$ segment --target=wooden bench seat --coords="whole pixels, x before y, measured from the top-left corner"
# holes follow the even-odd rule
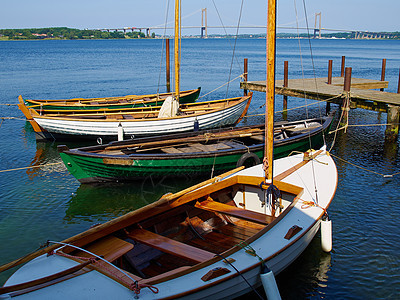
[[[196,203],[195,207],[210,211],[217,212],[235,217],[266,225],[272,222],[273,217],[261,213],[255,212],[229,205],[214,201],[210,198],[204,201]]]
[[[197,248],[174,240],[152,232],[144,229],[133,229],[128,235],[128,237],[136,241],[144,244],[159,250],[163,252],[171,254],[188,260],[197,263],[199,263],[213,258],[215,255],[214,253]]]
[[[111,262],[119,258],[125,254],[129,251],[133,249],[134,245],[121,239],[113,236],[107,236],[93,243],[88,245],[85,249],[99,256],[103,256],[104,259]],[[90,254],[83,251],[72,252],[71,254],[76,256],[83,257],[93,257]]]

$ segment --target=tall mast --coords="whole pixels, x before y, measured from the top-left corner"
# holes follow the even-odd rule
[[[175,0],[175,24],[174,45],[174,53],[175,75],[175,95],[177,99],[178,100],[179,100],[180,88],[180,37],[180,21],[181,23],[180,14],[180,1],[182,0]]]
[[[265,124],[266,128],[265,133],[265,139],[266,143],[265,150],[265,156],[267,164],[265,172],[265,179],[271,181],[273,178],[273,141],[274,139],[273,135],[274,113],[275,85],[275,58],[276,46],[275,42],[276,32],[276,0],[268,0],[267,19],[267,35],[266,44],[267,52],[266,67],[267,71],[266,78],[266,107]]]

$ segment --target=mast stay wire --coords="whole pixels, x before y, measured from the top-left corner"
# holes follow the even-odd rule
[[[165,17],[165,22],[164,31],[162,37],[163,42],[162,43],[161,57],[160,62],[160,66],[158,82],[157,87],[157,94],[159,94],[161,78],[162,69],[164,54],[164,46],[166,43],[165,39],[166,35],[166,27],[168,18],[169,10],[169,4],[170,6],[169,0],[166,0],[166,5],[165,12],[166,10]]]
[[[238,59],[235,55],[235,51],[236,43],[238,37],[238,33],[241,20],[241,17],[243,9],[243,0],[242,0],[241,5],[240,13],[238,21],[237,29],[235,38],[235,42],[233,46],[231,45],[233,49],[233,52],[231,65],[231,69],[232,71],[232,67],[234,58],[235,58],[240,71],[243,75],[244,71],[244,68],[240,63]],[[218,9],[216,5],[214,0],[212,0],[213,4],[217,14],[226,36],[228,36],[228,31],[227,33],[226,27],[222,19]],[[228,39],[228,43],[231,43],[230,39]]]
[[[226,93],[225,98],[228,98],[229,87],[230,81],[232,74],[232,70],[235,57],[237,61],[237,59],[235,55],[236,46],[238,35],[240,24],[243,8],[243,6],[244,0],[242,0],[241,3],[240,11],[237,26],[234,44],[233,49],[231,62],[230,66],[228,79]],[[215,153],[211,172],[211,178],[213,177],[215,166],[216,161],[216,157],[217,155]],[[221,20],[220,15],[214,0],[212,0],[217,13],[222,25],[223,25],[222,19]],[[227,35],[226,31],[224,26],[223,26],[226,34]],[[220,122],[220,130],[222,125]]]
[[[309,30],[309,26],[307,14],[307,10],[305,0],[303,0],[303,9],[305,17],[307,32],[307,38],[309,46],[312,68],[314,79],[317,89],[317,96],[319,99],[318,87],[316,83],[316,76],[314,60]],[[294,6],[297,24],[297,30],[299,47],[300,55],[300,61],[302,76],[303,80],[305,78],[304,74],[303,61],[299,31],[298,15],[296,3],[296,0],[294,0]],[[315,201],[318,205],[318,192],[316,184],[315,168],[314,163],[314,159],[311,162],[314,185]],[[309,118],[308,105],[305,106],[306,112],[306,117]],[[312,149],[311,141],[311,137],[309,133],[308,137],[309,141],[310,149]],[[307,104],[307,100],[305,91],[304,87],[304,98],[305,104]],[[321,118],[321,112],[320,105],[318,105],[319,114]],[[325,135],[323,131],[323,136],[324,144],[326,145]]]

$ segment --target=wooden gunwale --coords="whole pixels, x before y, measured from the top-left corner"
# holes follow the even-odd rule
[[[141,95],[130,95],[110,97],[90,98],[82,98],[60,99],[47,99],[42,100],[34,99],[25,99],[24,102],[31,103],[34,105],[29,105],[29,107],[40,107],[41,105],[54,106],[61,106],[65,105],[67,106],[75,103],[79,104],[90,106],[90,103],[94,101],[99,103],[95,105],[103,105],[102,102],[105,105],[121,105],[121,103],[107,103],[110,101],[117,101],[121,100],[136,101],[134,102],[128,102],[124,104],[130,104],[151,102],[159,100],[164,100],[168,96],[172,95],[174,94],[171,92],[168,93],[151,94]],[[191,90],[181,91],[180,97],[198,93],[201,87]],[[23,100],[22,95],[18,96]]]
[[[193,136],[186,137],[186,134],[171,135],[172,138],[166,140],[162,140],[163,136],[159,136],[161,137],[155,141],[145,142],[150,138],[144,138],[140,140],[144,141],[141,143],[139,139],[136,143],[131,143],[128,141],[121,143],[115,143],[116,145],[111,144],[110,146],[107,145],[94,147],[93,151],[99,152],[105,150],[112,150],[123,149],[129,147],[137,147],[142,148],[151,147],[162,144],[167,145],[173,144],[177,142],[181,142],[184,137],[186,142],[198,142],[206,140],[210,141],[222,139],[226,137],[234,137],[240,134],[254,133],[255,134],[264,133],[264,128],[263,130],[264,125],[262,124],[260,125],[256,125],[239,128],[233,128],[226,132],[219,132],[219,130],[210,131],[206,131],[203,135],[199,136],[194,133],[192,133]],[[326,130],[329,126],[332,120],[332,116],[326,118],[322,125],[322,130]],[[305,133],[306,135],[311,134],[311,135],[319,133],[321,128],[318,128]],[[276,127],[276,131],[284,130],[287,128],[283,126],[284,127]],[[92,147],[84,147],[80,149],[84,150],[83,151]],[[308,119],[310,120],[305,120],[305,122],[310,122],[316,119]],[[276,143],[285,142],[283,141],[276,141]],[[292,137],[297,139],[297,136]],[[303,137],[303,134],[300,136]],[[298,123],[292,122],[296,124]]]
[[[109,146],[104,148],[86,152],[84,148],[80,149],[63,151],[63,152],[74,156],[91,157],[96,158],[103,157],[105,163],[112,164],[114,160],[116,165],[122,159],[128,161],[132,161],[137,159],[146,160],[151,160],[156,159],[161,160],[165,160],[177,158],[204,158],[213,155],[218,157],[239,154],[243,152],[243,148],[231,148],[212,151],[207,152],[203,151],[199,151],[191,153],[179,152],[181,153],[160,153],[154,154],[142,153],[147,150],[154,150],[171,145],[177,146],[175,143],[183,140],[178,138],[165,141],[147,142],[128,145]],[[308,136],[312,137],[319,134],[327,129],[329,123],[324,122],[323,126],[295,136],[282,140],[278,140],[274,141],[274,146],[277,147],[294,142],[297,140],[301,140],[304,136]],[[249,132],[257,135],[262,134],[265,130],[255,128],[251,130],[237,131],[230,136],[224,136],[216,135],[208,138],[208,141],[221,140],[233,138],[242,133]],[[128,147],[137,148],[136,151],[130,154],[123,154],[117,155],[113,154],[101,153],[104,151],[110,151],[128,148]],[[260,143],[247,146],[243,146],[251,152],[261,151],[264,146],[263,141],[258,142]],[[204,137],[195,137],[189,141],[177,145],[184,146],[191,143],[204,141]],[[160,145],[155,148],[156,145]]]
[[[202,182],[174,194],[169,194],[165,195],[155,202],[102,224],[64,240],[63,243],[74,243],[75,246],[85,245],[95,240],[122,229],[132,224],[133,223],[132,219],[134,218],[136,223],[147,218],[163,212],[171,208],[170,205],[176,199],[187,193],[213,183],[220,178],[228,176],[241,170],[245,167],[239,167],[218,176]],[[0,266],[0,272],[2,272],[13,267],[26,262],[41,255],[48,253],[60,247],[57,243],[29,254],[21,258]]]
[[[28,108],[36,112],[41,111],[43,116],[55,114],[60,115],[76,114],[83,116],[88,115],[107,114],[118,113],[118,114],[126,112],[127,113],[158,112],[161,107],[161,105],[157,106],[140,107],[126,108],[112,108],[90,109],[83,110],[79,109],[69,109],[63,110],[41,109],[43,110],[33,108],[29,106]],[[189,109],[200,108],[209,109],[209,105],[218,107],[226,102],[238,102],[244,99],[252,98],[250,96],[237,97],[226,99],[210,100],[212,101],[190,103],[180,104],[180,110],[185,111],[185,109]],[[233,105],[229,103],[228,107]]]
[[[120,112],[110,113],[109,111],[105,112],[100,112],[96,114],[89,114],[83,113],[75,115],[40,115],[35,109],[30,109],[33,118],[43,119],[64,120],[86,122],[98,122],[100,121],[97,119],[76,118],[79,117],[100,116],[104,116],[116,114],[119,115],[130,114],[134,114],[134,111],[128,112]],[[202,111],[204,112],[199,112],[188,115],[184,115],[166,118],[150,117],[144,119],[149,121],[158,120],[169,120],[191,118],[195,116],[199,116],[209,114],[209,111]],[[250,97],[239,97],[236,101],[232,101],[229,105],[222,107],[216,107],[214,111],[216,113],[220,112],[223,110],[233,107],[251,99]],[[128,122],[143,122],[143,118],[136,119],[102,119],[101,122],[119,122],[123,123]],[[140,114],[145,113],[151,114],[152,113],[158,113],[158,110],[153,110],[152,111],[150,107],[148,111],[135,112]]]

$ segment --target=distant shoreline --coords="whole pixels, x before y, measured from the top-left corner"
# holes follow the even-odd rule
[[[0,29],[0,41],[21,40],[95,40],[118,39],[159,39],[163,37],[147,30],[146,33],[132,29],[115,30],[113,31],[104,29],[102,30],[77,29],[64,27],[52,27],[50,28],[13,29]],[[400,32],[334,32],[336,33],[321,34],[320,39],[343,39],[366,40],[400,40]],[[319,35],[315,34],[308,34],[278,33],[276,38],[312,38],[319,39]],[[254,39],[265,38],[265,34],[241,34],[237,38],[245,38]],[[237,37],[233,35],[210,34],[206,37],[211,39],[220,38],[227,38],[231,39]],[[201,38],[201,35],[186,35],[181,38]]]

